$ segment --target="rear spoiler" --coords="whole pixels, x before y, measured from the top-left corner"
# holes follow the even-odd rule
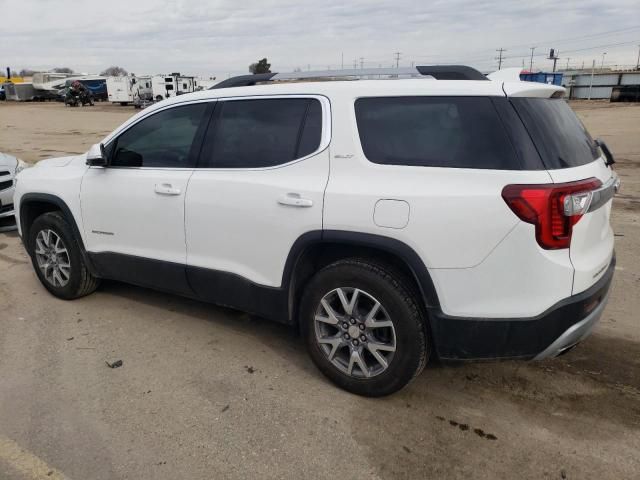
[[[518,67],[514,68],[507,68],[493,72],[487,75],[487,79],[497,82],[501,82],[503,86],[503,90],[506,96],[511,97],[526,97],[549,98],[560,98],[564,96],[566,92],[565,88],[559,86],[533,82],[525,82],[520,80],[521,68]]]
[[[563,98],[567,90],[564,87],[539,83],[519,81],[517,82],[503,82],[503,90],[506,96],[511,97],[523,97],[546,98]]]

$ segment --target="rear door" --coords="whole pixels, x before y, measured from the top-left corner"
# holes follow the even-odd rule
[[[199,165],[191,179],[186,199],[187,260],[190,283],[203,298],[217,299],[221,274],[234,274],[234,279],[270,287],[280,287],[287,257],[295,241],[308,231],[321,231],[324,192],[329,174],[330,113],[328,100],[323,97],[258,97],[239,99],[220,99],[204,143]]]
[[[611,167],[606,165],[606,159],[584,126],[571,109],[567,102],[561,98],[512,98],[511,100],[522,119],[533,140],[554,183],[562,183],[595,178],[601,182],[598,198],[594,198],[588,211],[573,228],[570,247],[570,258],[575,270],[573,292],[575,294],[585,290],[595,283],[605,272],[613,254],[614,237],[610,222],[613,188],[616,178]]]

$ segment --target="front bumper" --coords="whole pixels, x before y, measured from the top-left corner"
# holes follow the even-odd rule
[[[607,302],[616,262],[614,255],[606,271],[596,283],[585,291],[561,301],[542,314],[532,318],[504,318],[498,319],[455,317],[448,316],[439,311],[431,312],[431,325],[435,348],[439,358],[446,360],[482,360],[516,358],[525,359],[541,359],[556,356],[569,349],[588,336],[601,316]]]
[[[16,230],[15,213],[13,203],[14,186],[2,190],[0,190],[0,232],[12,230]],[[7,181],[11,180],[4,176],[1,179]]]

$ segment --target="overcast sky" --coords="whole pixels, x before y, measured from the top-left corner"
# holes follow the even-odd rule
[[[605,65],[620,64],[635,65],[640,41],[640,0],[544,0],[534,1],[419,0],[372,1],[364,0],[233,0],[113,0],[84,2],[61,0],[0,0],[0,60],[2,67],[44,69],[65,65],[77,71],[95,73],[111,65],[119,65],[134,73],[166,73],[179,71],[185,74],[225,77],[231,74],[246,73],[248,64],[266,56],[275,71],[340,68],[343,53],[345,68],[364,57],[364,67],[392,66],[395,52],[401,52],[400,64],[466,63],[486,71],[496,69],[496,48],[506,48],[504,66],[522,66],[523,56],[528,67],[529,46],[537,46],[534,67],[550,69],[552,63],[544,58],[552,46],[559,50],[561,66],[572,65],[590,64],[593,58],[600,64],[606,51]]]

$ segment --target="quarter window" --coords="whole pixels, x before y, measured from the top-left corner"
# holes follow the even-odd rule
[[[186,168],[193,167],[195,163],[195,158],[191,151],[192,145],[199,127],[204,117],[207,106],[206,102],[176,107],[162,111],[144,119],[127,130],[114,140],[108,148],[111,158],[110,166],[119,167],[131,167]]]
[[[322,129],[322,109],[319,101],[315,99],[297,98],[281,99],[232,100],[220,102],[217,107],[215,127],[209,132],[204,151],[203,166],[221,168],[258,168],[280,165],[314,152],[320,145]]]
[[[358,99],[355,104],[356,118],[361,142],[365,155],[372,163],[393,165],[468,168],[495,169],[521,169],[521,165],[490,98],[484,97],[387,97]]]

